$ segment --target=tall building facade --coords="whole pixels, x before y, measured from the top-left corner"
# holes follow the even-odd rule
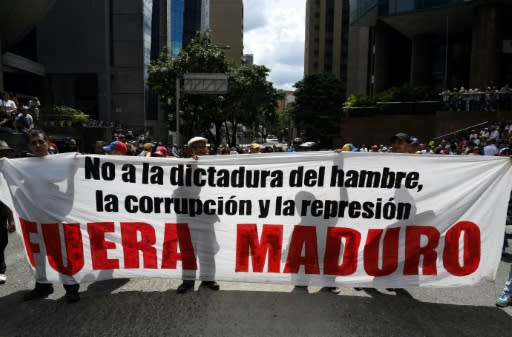
[[[30,45],[27,52],[27,48],[16,48],[22,50],[17,50],[13,52],[12,47],[20,42],[45,16],[56,0],[43,0],[35,2],[30,0],[19,0],[17,1],[0,1],[0,13],[2,13],[2,19],[0,19],[0,91],[4,90],[4,71],[7,75],[7,90],[17,90],[18,84],[14,82],[30,83],[39,82],[41,78],[45,73],[44,66],[36,62],[36,57],[32,51],[35,49]],[[24,85],[20,84],[19,88],[23,91]]]
[[[349,5],[348,0],[307,0],[306,5],[306,29],[305,44],[304,71],[305,75],[317,73],[331,73],[346,84],[347,76],[348,43],[349,11]]]
[[[425,1],[403,0],[369,0],[361,1],[351,0],[351,53],[349,63],[349,72],[348,91],[354,93],[375,94],[390,87],[408,83],[412,85],[428,85],[439,89],[459,87],[474,88],[483,88],[489,86],[499,86],[512,82],[512,48],[507,48],[512,40],[512,27],[506,23],[512,20],[512,3],[507,0],[447,0]]]
[[[46,69],[42,99],[46,106],[57,105],[68,105],[81,109],[95,119],[115,121],[135,130],[155,130],[164,125],[164,117],[159,113],[157,96],[153,94],[147,84],[148,74],[148,67],[151,61],[157,58],[162,47],[161,38],[161,27],[162,11],[166,10],[164,0],[69,0],[57,2],[44,20],[38,26],[36,31],[38,60]]]
[[[185,0],[169,0],[168,8],[169,16],[170,20],[168,20],[169,30],[168,36],[169,38],[168,45],[170,52],[173,57],[177,56],[183,47],[184,23]]]
[[[238,65],[242,64],[243,54],[243,0],[203,0],[202,9],[201,25],[203,30],[209,30],[212,42],[224,50],[227,59]]]
[[[167,34],[169,38],[167,44],[173,57],[177,56],[183,47],[187,45],[197,32],[201,30],[201,18],[203,7],[203,0],[166,0],[168,3],[168,30]]]

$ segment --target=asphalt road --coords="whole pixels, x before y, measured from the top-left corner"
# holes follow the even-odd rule
[[[70,305],[63,300],[64,291],[61,285],[55,285],[55,292],[46,299],[32,302],[22,302],[23,294],[33,287],[34,282],[22,250],[21,240],[12,233],[7,251],[8,279],[6,284],[0,286],[0,336],[366,336],[512,336],[512,306],[503,309],[495,307],[494,303],[508,274],[509,264],[512,260],[512,248],[508,249],[500,264],[496,282],[478,286],[440,289],[416,288],[391,292],[384,289],[375,289],[359,291],[344,289],[337,295],[320,291],[317,287],[306,290],[294,290],[293,286],[220,282],[221,290],[217,292],[206,289],[201,289],[182,295],[175,293],[180,280],[150,279],[111,280],[82,285],[80,290],[82,301]]]

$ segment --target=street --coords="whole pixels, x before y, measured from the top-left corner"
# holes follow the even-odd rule
[[[437,289],[427,288],[399,289],[396,293],[381,289],[367,289],[358,291],[347,287],[336,295],[313,288],[307,290],[295,290],[291,285],[276,285],[220,282],[221,290],[217,292],[202,288],[193,292],[182,295],[175,293],[180,280],[152,279],[118,279],[81,285],[81,302],[69,305],[63,300],[64,291],[62,285],[55,285],[55,292],[46,299],[30,302],[22,302],[23,295],[35,285],[18,235],[11,234],[7,250],[7,283],[0,286],[0,336],[494,336],[512,336],[512,307],[496,308],[494,303],[504,284],[512,257],[510,246],[500,264],[495,283],[469,287]]]

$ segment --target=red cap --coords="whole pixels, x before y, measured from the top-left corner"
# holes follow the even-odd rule
[[[153,155],[159,157],[167,157],[168,153],[167,148],[164,146],[157,146],[156,150],[154,151]]]

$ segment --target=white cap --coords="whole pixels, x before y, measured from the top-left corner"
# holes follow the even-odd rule
[[[197,136],[198,137],[194,137],[189,140],[187,144],[189,146],[194,143],[199,141],[203,141],[203,142],[207,143],[207,139],[206,138]]]

